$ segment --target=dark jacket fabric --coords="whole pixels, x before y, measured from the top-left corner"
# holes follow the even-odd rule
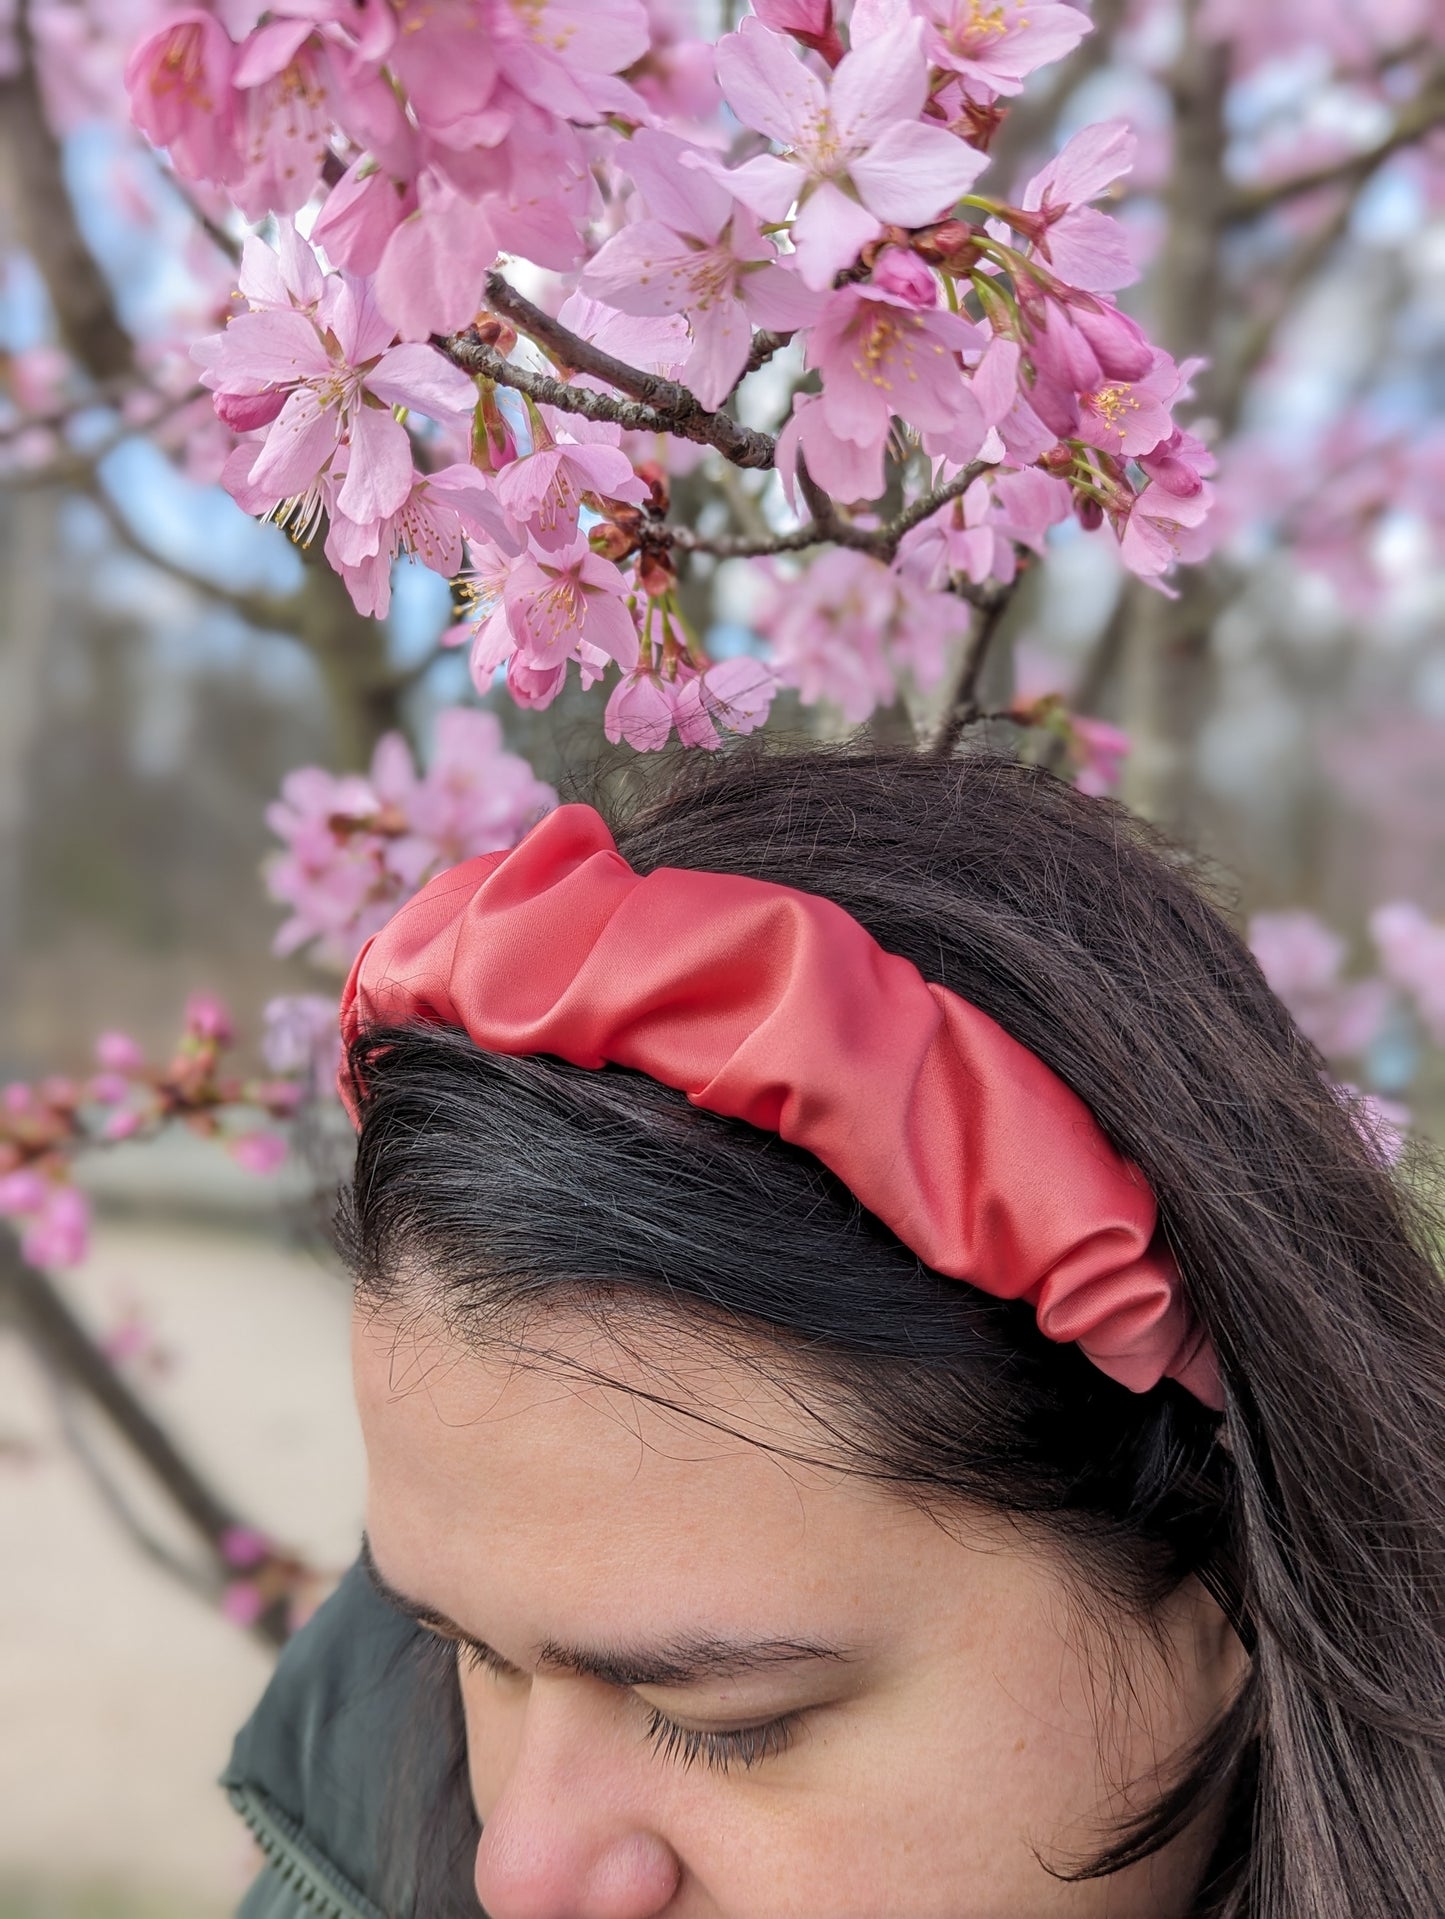
[[[433,1782],[421,1776],[429,1762],[440,1773],[440,1751],[428,1761],[425,1742],[411,1738],[425,1634],[378,1598],[360,1566],[353,1566],[334,1593],[287,1646],[252,1717],[238,1735],[221,1783],[269,1862],[244,1898],[236,1919],[386,1919],[410,1909],[410,1889],[390,1879],[384,1839],[398,1803],[424,1799]]]

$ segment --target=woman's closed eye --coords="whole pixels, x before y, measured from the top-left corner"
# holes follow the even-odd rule
[[[686,1770],[700,1764],[712,1771],[724,1773],[737,1766],[747,1771],[789,1749],[802,1716],[800,1712],[785,1714],[759,1724],[722,1731],[687,1728],[653,1707],[646,1707],[648,1739],[665,1760]]]
[[[646,1738],[662,1759],[685,1770],[698,1766],[723,1774],[734,1768],[749,1770],[789,1749],[803,1714],[797,1710],[753,1724],[725,1729],[706,1729],[686,1726],[645,1701],[637,1700],[645,1715]],[[526,1674],[481,1642],[437,1632],[435,1636],[456,1645],[462,1670],[483,1671],[504,1684],[528,1679]]]

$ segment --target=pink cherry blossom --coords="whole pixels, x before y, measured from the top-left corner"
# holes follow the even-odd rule
[[[392,565],[402,555],[449,579],[462,569],[465,538],[489,539],[515,548],[506,519],[483,475],[474,467],[458,464],[414,476],[410,492],[396,512],[365,524],[350,521],[336,504],[330,515],[325,551],[328,559],[345,581],[358,612],[384,618],[390,606]]]
[[[90,1209],[86,1198],[71,1185],[51,1187],[38,1210],[31,1214],[21,1237],[21,1254],[32,1265],[43,1268],[63,1268],[78,1265],[84,1260],[89,1246]]]
[[[906,248],[894,246],[883,249],[873,266],[870,284],[879,291],[917,308],[929,308],[938,305],[938,282],[932,271],[917,255]]]
[[[1112,792],[1118,785],[1124,762],[1133,745],[1127,733],[1105,721],[1073,713],[1069,717],[1069,732],[1076,751],[1077,770],[1074,784],[1080,791],[1097,797]]]
[[[154,145],[167,149],[177,169],[188,178],[219,183],[231,180],[237,171],[235,139],[234,46],[225,31],[210,14],[197,8],[173,13],[132,51],[124,76],[135,123]]]
[[[1038,255],[1070,286],[1093,292],[1113,292],[1139,277],[1127,234],[1117,221],[1087,205],[1132,169],[1138,140],[1122,120],[1085,126],[1046,166],[1028,181],[1021,206],[1037,218],[1026,227]]]
[[[799,510],[798,471],[800,460],[805,462],[810,476],[832,498],[845,503],[876,499],[884,487],[884,443],[880,439],[860,444],[835,432],[830,425],[820,394],[797,394],[794,399],[792,414],[778,438],[775,461],[785,495],[795,510]]]
[[[315,993],[273,997],[263,1009],[262,1052],[271,1072],[298,1076],[305,1090],[313,1097],[330,1095],[340,1061],[340,1037],[336,1001]]]
[[[1126,567],[1140,578],[1158,584],[1177,562],[1192,562],[1204,557],[1212,546],[1212,532],[1206,525],[1212,500],[1212,489],[1206,484],[1194,495],[1184,496],[1167,491],[1152,481],[1130,503],[1120,537],[1120,553]]]
[[[582,444],[569,441],[538,445],[537,449],[500,469],[492,486],[498,503],[518,528],[525,529],[537,546],[550,551],[572,547],[577,541],[580,510],[584,495],[590,494],[639,504],[647,499],[647,490],[626,455],[616,447],[603,443]]]
[[[897,564],[908,579],[931,592],[946,589],[955,575],[979,584],[991,578],[1005,585],[1014,578],[1017,568],[1012,538],[1004,531],[995,504],[991,478],[980,475],[961,497],[910,531],[900,545]]]
[[[39,1212],[45,1205],[51,1189],[47,1181],[33,1170],[27,1168],[0,1176],[0,1217],[16,1218]]]
[[[95,1044],[95,1057],[97,1062],[108,1074],[127,1075],[141,1070],[144,1065],[144,1054],[138,1043],[129,1035],[116,1031],[108,1031],[100,1035]]]
[[[740,656],[708,666],[703,670],[678,662],[670,678],[654,667],[640,667],[621,677],[608,700],[605,716],[606,736],[615,744],[624,740],[641,752],[662,749],[675,729],[682,744],[714,751],[721,743],[721,731],[746,735],[765,722],[778,685],[768,665],[752,656]]]
[[[790,36],[809,49],[820,54],[830,67],[837,65],[844,55],[844,48],[836,26],[833,0],[754,0],[753,13],[772,31]]]
[[[1179,369],[1168,353],[1157,353],[1152,369],[1137,381],[1114,381],[1079,396],[1078,438],[1122,459],[1141,458],[1162,445],[1174,432],[1169,406],[1181,383]],[[1175,493],[1173,486],[1164,490]]]
[[[284,1163],[289,1153],[287,1142],[277,1134],[265,1131],[257,1130],[235,1135],[228,1143],[230,1154],[244,1170],[258,1176],[269,1176]]]
[[[575,658],[585,670],[599,655],[629,672],[637,665],[639,646],[638,628],[627,603],[629,588],[618,568],[579,540],[574,546],[556,553],[538,552],[524,555],[508,569],[499,604],[478,629],[470,658],[474,685],[485,692],[498,665],[509,658],[541,679],[517,682],[536,696],[525,703],[545,705],[561,686],[556,674]],[[590,649],[591,661],[580,651]]]
[[[1098,393],[1112,383],[1141,381],[1155,366],[1157,354],[1136,322],[1103,299],[1081,294],[1064,301],[1022,282],[1018,290],[1025,345],[1034,375],[1027,402],[1053,433],[1065,438],[1079,431],[1081,395]]]
[[[903,21],[845,56],[826,83],[801,62],[785,40],[751,17],[718,44],[718,75],[725,97],[744,124],[766,134],[784,149],[784,156],[760,155],[722,177],[732,192],[767,222],[782,222],[799,202],[791,233],[802,278],[812,288],[823,291],[889,223],[917,227],[943,215],[976,180],[987,158],[942,128],[919,121],[928,86],[920,20]]]
[[[794,273],[779,265],[776,248],[761,236],[756,217],[745,214],[724,185],[687,160],[699,158],[699,150],[670,135],[642,129],[630,141],[627,166],[654,218],[628,224],[603,245],[582,275],[583,289],[625,312],[644,315],[685,313],[694,343],[681,377],[707,407],[718,407],[743,373],[754,325],[788,331],[811,323],[820,303]]]
[[[1137,456],[1138,463],[1147,476],[1166,492],[1187,497],[1200,491],[1206,477],[1216,471],[1217,461],[1212,451],[1197,435],[1175,426],[1152,450]]]
[[[269,1556],[273,1547],[267,1535],[252,1527],[237,1525],[226,1528],[219,1543],[220,1554],[227,1565],[243,1570],[259,1564]]]
[[[265,1602],[259,1588],[251,1581],[237,1580],[227,1583],[221,1598],[220,1609],[223,1617],[239,1627],[248,1628],[257,1622],[265,1608]]]
[[[988,97],[1016,95],[1031,72],[1068,54],[1091,29],[1090,20],[1074,7],[1032,0],[915,0],[915,9],[929,26],[925,44],[932,65],[961,74],[968,90]]]
[[[821,410],[831,432],[862,447],[883,450],[895,414],[928,433],[930,446],[962,461],[974,457],[982,443],[986,426],[957,356],[980,339],[974,323],[947,311],[926,309],[870,285],[844,287],[829,295],[823,313],[809,335],[806,362],[822,375]]]
[[[228,1006],[218,995],[198,990],[189,995],[185,1004],[183,1018],[187,1033],[196,1038],[223,1046],[232,1043],[235,1034],[234,1023]]]
[[[333,275],[307,311],[273,305],[238,315],[224,333],[202,342],[195,351],[204,383],[220,397],[281,402],[243,476],[249,491],[278,503],[310,495],[341,444],[349,455],[335,504],[348,519],[363,525],[398,513],[412,492],[414,473],[409,437],[391,409],[401,405],[442,421],[469,415],[477,394],[472,379],[428,345],[392,345],[393,330],[361,281]]]
[[[1303,911],[1258,914],[1249,921],[1248,941],[1272,990],[1282,999],[1307,1037],[1330,1058],[1353,1057],[1365,1052],[1378,1034],[1388,1011],[1389,993],[1385,982],[1376,978],[1349,983],[1341,978],[1346,945],[1314,915]]]
[[[280,798],[268,811],[268,822],[286,847],[267,867],[271,896],[292,908],[274,943],[282,954],[308,945],[325,962],[344,969],[362,943],[433,873],[474,854],[508,847],[556,801],[555,792],[535,777],[527,763],[505,749],[495,715],[451,707],[438,717],[432,762],[420,776],[403,739],[389,734],[378,744],[368,779],[333,776],[316,767],[288,774]],[[334,1006],[326,1017],[315,1008],[316,1029],[329,1049],[335,1042]]]

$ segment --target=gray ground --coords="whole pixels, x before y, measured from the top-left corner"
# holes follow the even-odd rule
[[[269,1654],[144,1559],[122,1533],[66,1447],[47,1380],[14,1337],[0,1336],[0,1919],[206,1919],[228,1912],[256,1865],[250,1842],[213,1784],[232,1735],[265,1681]],[[156,1409],[249,1517],[320,1564],[340,1568],[352,1555],[361,1517],[362,1464],[348,1382],[345,1287],[312,1259],[255,1234],[127,1222],[103,1226],[91,1261],[68,1285],[86,1318],[107,1327],[128,1297],[144,1302],[176,1364],[148,1390]],[[128,1474],[123,1482],[140,1502],[147,1488]],[[164,1525],[164,1510],[148,1501],[146,1511]]]

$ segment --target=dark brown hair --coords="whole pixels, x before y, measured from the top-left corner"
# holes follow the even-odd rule
[[[1074,1552],[1105,1602],[1146,1611],[1193,1574],[1221,1599],[1251,1653],[1247,1684],[1159,1805],[1083,1869],[1106,1873],[1157,1848],[1212,1802],[1222,1833],[1195,1908],[1199,1919],[1393,1919],[1445,1912],[1445,1535],[1441,1480],[1445,1316],[1426,1229],[1242,943],[1181,857],[1115,804],[1084,798],[1043,771],[979,753],[950,763],[872,751],[751,747],[682,763],[646,803],[612,817],[621,852],[638,871],[666,865],[752,874],[837,900],[887,948],[983,1009],[1066,1080],[1149,1180],[1194,1303],[1219,1352],[1228,1398],[1222,1422],[1173,1385],[1135,1396],[1037,1333],[1030,1313],[928,1271],[821,1166],[773,1137],[690,1108],[681,1095],[633,1073],[482,1054],[460,1033],[411,1029],[363,1036],[352,1063],[365,1092],[356,1173],[342,1224],[363,1296],[386,1305],[407,1267],[464,1338],[493,1339],[504,1316],[564,1299],[617,1317],[667,1313],[734,1329],[801,1388],[836,1460],[927,1501],[965,1500],[1046,1525]]]

